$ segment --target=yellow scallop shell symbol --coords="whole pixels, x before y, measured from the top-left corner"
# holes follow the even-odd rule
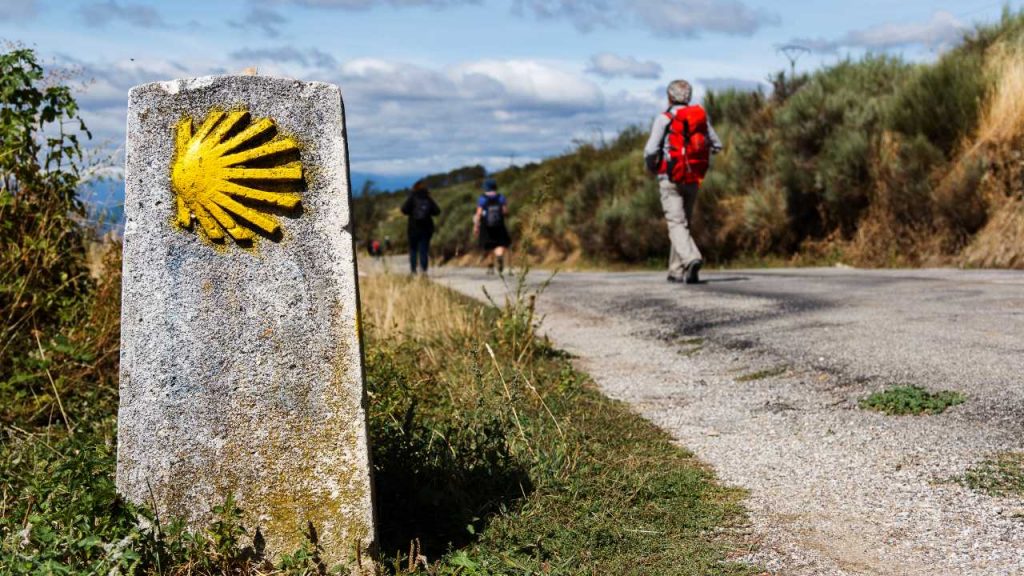
[[[280,232],[280,224],[269,209],[274,208],[294,209],[302,199],[297,192],[302,186],[302,166],[298,159],[298,146],[292,138],[279,136],[273,121],[266,117],[249,123],[249,114],[245,109],[227,112],[214,110],[209,113],[198,130],[194,130],[192,117],[183,117],[177,125],[175,136],[175,156],[171,170],[171,184],[176,200],[176,223],[184,228],[191,230],[193,219],[199,222],[201,231],[212,241],[223,241],[228,234],[236,241],[252,241],[259,230],[270,236]]]

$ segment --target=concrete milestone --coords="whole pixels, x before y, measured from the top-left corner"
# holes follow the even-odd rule
[[[132,501],[155,508],[163,521],[176,516],[199,528],[210,522],[212,509],[233,495],[256,545],[271,559],[315,539],[327,565],[360,563],[368,571],[375,537],[354,250],[350,229],[350,184],[341,93],[334,85],[255,76],[221,76],[148,84],[130,90],[126,158],[126,210],[117,481],[120,491]]]

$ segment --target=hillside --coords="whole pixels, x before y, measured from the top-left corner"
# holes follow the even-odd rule
[[[717,159],[700,195],[693,225],[697,240],[712,264],[741,261],[842,262],[862,266],[913,266],[942,265],[1024,268],[1024,172],[1019,151],[1024,143],[1024,103],[1018,96],[1024,88],[1024,13],[1006,12],[999,23],[974,29],[959,46],[930,64],[910,64],[898,58],[878,55],[840,62],[805,76],[775,75],[771,94],[730,91],[709,93],[704,102],[727,149]],[[550,263],[655,264],[666,257],[668,245],[655,181],[643,172],[641,151],[647,128],[635,126],[604,146],[585,145],[540,163],[506,169],[495,174],[502,191],[511,198],[513,231],[521,238],[521,215],[530,213],[529,243],[521,245],[534,261]],[[443,210],[433,248],[436,255],[446,261],[472,250],[471,217],[479,186],[479,179],[433,190]],[[404,191],[357,198],[358,238],[390,236],[398,249],[404,244],[404,219],[398,210]]]

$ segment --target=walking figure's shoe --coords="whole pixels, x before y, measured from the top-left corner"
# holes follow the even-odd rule
[[[698,259],[690,263],[685,270],[685,284],[699,284],[699,272],[703,264],[702,260]]]
[[[670,283],[677,283],[679,284],[684,283],[684,279],[669,275],[666,280]]]

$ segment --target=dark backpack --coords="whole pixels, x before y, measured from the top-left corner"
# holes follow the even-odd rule
[[[412,205],[411,216],[413,220],[420,221],[429,219],[432,215],[432,201],[427,195],[415,195],[412,200]]]
[[[665,112],[670,121],[667,131],[668,156],[666,170],[670,180],[677,183],[700,184],[708,171],[710,160],[709,132],[707,114],[701,106],[695,105],[681,107],[673,114]]]
[[[498,227],[504,223],[504,213],[500,195],[490,196],[485,195],[486,201],[483,210],[483,219],[484,225],[490,228]]]

